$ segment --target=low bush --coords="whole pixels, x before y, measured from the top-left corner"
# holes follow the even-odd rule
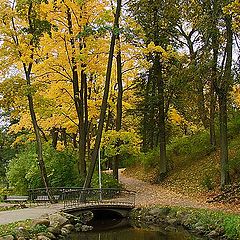
[[[209,228],[209,230],[217,229],[221,228],[224,232],[228,239],[239,239],[240,235],[240,216],[238,215],[220,212],[211,211],[205,210],[192,210],[192,214],[197,220],[199,222],[206,228]]]
[[[24,221],[23,221],[12,223],[0,225],[0,236],[12,235],[15,236],[16,234],[16,232],[19,227],[23,227],[23,228],[28,230],[32,228],[32,220],[26,220]]]
[[[204,188],[209,191],[213,190],[214,188],[214,180],[212,176],[208,175],[206,175],[202,180],[201,184],[203,187]]]
[[[47,232],[47,227],[43,225],[34,225],[32,224],[32,220],[24,220],[26,221],[21,221],[7,224],[1,225],[0,226],[0,237],[3,236],[11,235],[15,237],[16,239],[17,232],[20,230],[17,230],[22,228],[28,231],[30,237],[34,239],[36,238],[36,235],[39,233]],[[33,237],[35,236],[35,238]]]
[[[232,178],[233,179],[239,181],[240,179],[240,148],[239,150],[240,135],[236,137],[229,142],[229,147],[230,151],[229,158],[229,164],[230,174]]]
[[[187,136],[180,137],[173,140],[168,144],[167,145],[167,156],[170,162],[172,163],[175,157],[181,156],[185,156],[190,160],[201,158],[208,155],[212,152],[214,151],[214,150],[210,143],[210,138],[208,132],[204,131],[196,134],[195,135]],[[142,164],[145,168],[149,169],[158,167],[160,158],[159,147],[157,147],[145,153],[142,152],[138,154],[138,156],[131,159],[130,165],[133,164],[138,164],[138,163]]]
[[[156,148],[145,153],[141,153],[138,157],[140,162],[143,164],[144,168],[149,169],[158,167],[159,161],[160,159],[159,148],[156,147]]]
[[[190,136],[184,136],[180,138],[177,138],[173,140],[167,145],[167,150],[169,158],[170,157],[182,155],[185,155],[193,159],[200,158],[208,155],[215,150],[212,146],[211,147],[209,133],[206,131],[202,131]]]
[[[104,173],[103,172],[101,176],[102,188],[120,188],[122,187],[120,183],[115,179],[113,178],[112,174]],[[92,187],[95,188],[99,188],[99,177],[97,173],[96,172],[93,176],[92,183]]]
[[[52,187],[60,187],[77,186],[81,186],[82,182],[79,176],[77,169],[77,158],[76,153],[72,150],[58,151],[52,148],[49,144],[44,144],[44,159],[46,166],[49,182]],[[28,188],[36,188],[43,187],[39,169],[37,162],[37,156],[35,152],[35,148],[34,144],[30,144],[13,159],[9,163],[7,175],[11,186],[15,188],[15,192],[21,194],[25,195]]]
[[[228,123],[228,137],[230,138],[234,138],[235,136],[240,134],[240,117],[239,112],[238,114],[234,114],[234,115]]]

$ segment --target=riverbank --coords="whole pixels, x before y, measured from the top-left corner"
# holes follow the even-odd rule
[[[236,214],[225,213],[220,211],[216,211],[199,209],[176,207],[160,206],[136,208],[130,212],[129,217],[132,226],[138,226],[159,227],[164,228],[166,232],[176,232],[183,228],[191,233],[204,239],[215,239],[236,240],[240,238],[240,216]],[[21,240],[32,239],[43,240],[66,239],[70,234],[80,232],[91,231],[92,227],[88,225],[88,221],[92,219],[93,216],[91,212],[87,211],[78,217],[61,212],[47,215],[34,220],[27,220],[21,223],[17,223],[0,226],[0,236],[6,236],[4,237],[0,237],[0,240]]]
[[[80,214],[76,216],[62,212],[59,212],[51,214],[44,215],[39,218],[32,220],[26,220],[21,222],[8,224],[0,226],[0,240],[26,240],[28,239],[45,240],[66,239],[72,232],[81,232],[88,231],[92,230],[92,227],[86,224],[93,218],[93,213],[89,211],[85,211]]]
[[[130,212],[130,218],[135,221],[146,224],[151,225],[151,224],[158,225],[166,224],[168,229],[173,229],[181,226],[193,233],[197,235],[206,237],[209,239],[227,239],[236,240],[240,238],[240,215],[236,214],[229,213],[225,213],[221,211],[216,211],[210,210],[175,207],[171,207],[153,206],[155,207],[141,208],[137,208]]]

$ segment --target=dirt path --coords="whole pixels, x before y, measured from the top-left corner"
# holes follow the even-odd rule
[[[193,197],[188,197],[188,196],[171,191],[160,185],[155,184],[151,184],[137,179],[125,176],[121,170],[119,176],[121,182],[123,183],[127,190],[131,190],[136,192],[136,207],[145,206],[161,205],[168,206],[177,206],[197,208],[211,209],[218,210],[222,210],[232,212],[236,212],[240,213],[240,206],[214,203],[207,203],[205,198],[194,199]]]

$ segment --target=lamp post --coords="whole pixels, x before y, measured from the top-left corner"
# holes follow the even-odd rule
[[[102,188],[101,173],[101,163],[100,159],[101,161],[101,156],[100,152],[101,148],[99,144],[98,155],[98,176],[99,180],[98,178],[99,182],[99,200],[102,201]],[[97,123],[99,124],[100,119],[97,119]]]
[[[100,198],[100,202],[102,199],[102,188],[101,173],[101,160],[100,151],[100,147],[99,145],[98,160],[98,169],[99,183]]]

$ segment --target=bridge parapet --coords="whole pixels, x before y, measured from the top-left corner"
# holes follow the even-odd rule
[[[104,206],[118,206],[129,207],[134,208],[135,204],[135,192],[129,191],[127,190],[107,188],[99,189],[76,189],[72,188],[74,189],[68,189],[64,191],[64,208],[83,207],[84,205],[88,206],[90,205],[94,206],[99,205]]]

